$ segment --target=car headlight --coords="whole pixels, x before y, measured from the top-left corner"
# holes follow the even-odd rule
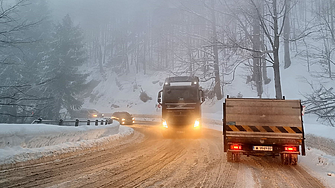
[[[194,126],[195,128],[200,126],[200,124],[199,120],[196,120],[194,124]]]
[[[162,122],[163,126],[163,127],[168,128],[167,122],[165,121]]]
[[[133,116],[132,120],[134,121],[135,119]]]
[[[122,121],[125,121],[124,117],[123,119],[122,117]]]
[[[97,117],[97,114],[93,114],[93,117]]]

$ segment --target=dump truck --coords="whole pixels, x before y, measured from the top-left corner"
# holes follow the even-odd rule
[[[201,105],[205,100],[203,92],[199,84],[199,78],[195,76],[178,76],[176,77],[170,77],[166,78],[163,86],[163,90],[158,92],[158,97],[157,101],[162,109],[162,133],[164,137],[168,137],[174,134],[180,133],[184,133],[188,135],[193,134],[201,135]]]
[[[282,100],[274,99],[244,98],[229,98],[228,95],[223,104],[223,138],[224,150],[227,154],[227,162],[239,162],[241,155],[269,155],[274,157],[281,156],[281,162],[286,165],[296,165],[298,161],[298,155],[305,155],[304,129],[303,127],[302,112],[303,108],[300,100],[285,100],[285,96]]]

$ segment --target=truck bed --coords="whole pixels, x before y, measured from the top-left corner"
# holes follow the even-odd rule
[[[243,145],[250,149],[254,145],[279,147],[287,145],[294,145],[296,146],[303,145],[304,135],[300,100],[288,100],[266,99],[231,98],[227,98],[224,104],[224,123],[223,130],[225,146],[225,151],[229,150],[228,145],[236,143]]]

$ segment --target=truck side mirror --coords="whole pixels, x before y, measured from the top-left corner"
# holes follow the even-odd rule
[[[205,100],[205,98],[203,90],[200,90],[200,95],[201,105]]]
[[[160,92],[159,90],[157,101],[161,106],[162,104],[162,98],[161,100],[163,90],[161,90]]]

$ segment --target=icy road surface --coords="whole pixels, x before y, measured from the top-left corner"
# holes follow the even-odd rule
[[[274,159],[270,157],[249,157],[243,156],[240,163],[226,163],[226,156],[222,150],[222,132],[214,130],[205,129],[203,137],[199,139],[185,138],[181,137],[168,139],[163,138],[157,126],[146,123],[130,126],[135,130],[133,134],[120,139],[104,143],[87,149],[20,163],[13,165],[1,166],[0,175],[0,187],[117,187],[284,187],[324,187],[317,179],[308,174],[302,166],[285,166],[280,163],[279,157]]]

